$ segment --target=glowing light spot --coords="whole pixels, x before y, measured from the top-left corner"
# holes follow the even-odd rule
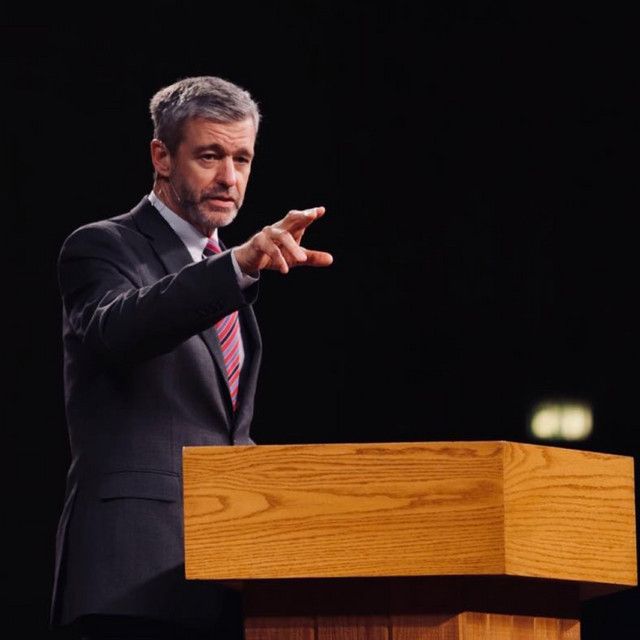
[[[534,407],[529,425],[531,434],[536,438],[543,440],[561,440],[572,441],[583,440],[589,437],[593,430],[593,417],[590,405],[580,401],[563,401],[543,401]]]

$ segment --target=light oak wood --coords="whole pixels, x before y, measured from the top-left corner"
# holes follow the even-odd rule
[[[504,442],[505,574],[626,585],[637,585],[633,467],[633,458],[583,451]]]
[[[243,447],[200,447],[184,451],[185,530],[187,577],[210,578],[212,571],[220,578],[328,577],[479,573],[501,573],[503,569],[503,511],[501,491],[502,449],[497,443],[447,444],[438,446],[412,445],[316,445]]]
[[[187,578],[243,580],[246,640],[579,640],[579,589],[614,590],[637,584],[633,471],[633,460],[628,457],[505,442],[421,443],[184,448],[185,552]]]
[[[455,640],[580,640],[580,628],[579,621],[575,620],[556,619],[547,617],[515,616],[499,614],[488,614],[477,612],[465,612],[456,616],[458,634]]]
[[[185,556],[188,579],[242,579],[379,576],[492,575],[530,576],[623,586],[637,584],[633,474],[633,460],[628,457],[533,445],[494,441],[378,444],[282,445],[239,447],[185,447],[184,457]]]

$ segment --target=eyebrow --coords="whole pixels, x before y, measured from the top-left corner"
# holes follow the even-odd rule
[[[211,143],[213,144],[197,146],[194,153],[199,154],[206,151],[212,151],[223,154],[223,155],[227,155],[228,151],[221,145],[217,143]],[[232,155],[237,156],[247,156],[253,158],[254,153],[245,147],[241,147],[235,151]]]

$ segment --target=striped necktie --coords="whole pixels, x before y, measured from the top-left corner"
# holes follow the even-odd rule
[[[228,386],[234,412],[237,408],[238,391],[240,372],[240,339],[241,341],[238,311],[234,311],[214,324],[222,352],[226,369]],[[204,257],[221,252],[221,248],[214,238],[209,238],[203,254]]]

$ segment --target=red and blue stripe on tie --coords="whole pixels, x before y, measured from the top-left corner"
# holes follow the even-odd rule
[[[237,408],[238,391],[240,372],[240,339],[241,341],[238,311],[234,311],[215,323],[215,327],[222,352],[227,375],[228,386],[234,412]],[[220,245],[211,237],[207,243],[204,253],[205,256],[221,252]]]

